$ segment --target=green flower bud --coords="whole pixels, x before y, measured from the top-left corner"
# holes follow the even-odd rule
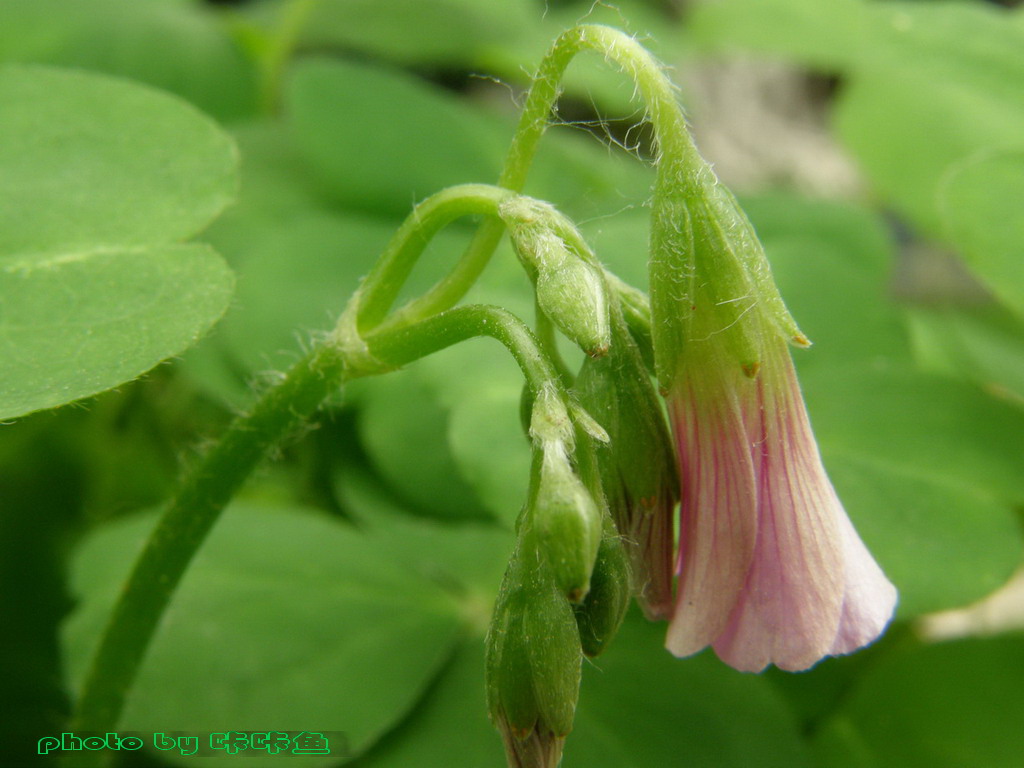
[[[675,454],[660,403],[639,351],[620,314],[613,314],[613,344],[609,355],[599,360],[585,360],[575,385],[579,402],[606,428],[610,438],[609,443],[596,445],[596,455],[604,494],[612,516],[630,559],[638,602],[649,619],[664,619],[671,613],[674,566],[673,514],[679,491]]]
[[[591,588],[582,603],[574,608],[582,649],[587,656],[594,657],[602,653],[618,631],[627,610],[631,593],[631,578],[628,555],[610,519],[606,519],[605,534],[601,542],[591,579]]]
[[[571,607],[555,585],[549,568],[537,551],[529,531],[525,533],[506,571],[486,640],[486,675],[488,706],[492,722],[502,735],[509,763],[514,768],[555,768],[559,762],[565,737],[571,731],[579,689],[582,657],[579,638]]]
[[[594,267],[570,256],[556,266],[539,271],[536,283],[536,294],[539,307],[565,336],[574,342],[590,357],[599,357],[607,353],[610,342],[607,295],[603,278]]]
[[[590,255],[581,237],[570,222],[550,205],[524,197],[515,197],[501,205],[499,211],[509,230],[514,250],[535,278],[537,302],[541,310],[563,334],[591,356],[600,356],[606,353],[610,342],[609,309],[607,290],[603,274],[595,265],[584,259]]]
[[[543,552],[551,567],[555,582],[569,600],[579,603],[590,589],[590,579],[602,535],[602,513],[594,499],[574,470],[561,443],[550,443],[544,446],[540,469],[540,478],[533,504],[532,516]]]

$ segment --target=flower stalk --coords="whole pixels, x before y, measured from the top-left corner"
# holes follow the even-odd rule
[[[212,450],[187,474],[178,492],[139,555],[116,604],[92,660],[69,727],[71,731],[104,733],[115,730],[126,700],[151,639],[184,572],[224,508],[268,450],[305,421],[345,381],[347,374],[345,359],[334,346],[320,345],[296,364],[279,384],[266,393],[249,414],[236,420]],[[102,752],[68,753],[68,765],[80,766],[101,765],[106,758]]]

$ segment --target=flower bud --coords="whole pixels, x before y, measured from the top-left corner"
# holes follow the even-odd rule
[[[527,533],[523,538],[506,571],[486,640],[486,671],[488,704],[491,720],[502,736],[511,768],[555,768],[559,762],[564,741],[572,726],[579,689],[582,653],[571,606],[555,586],[550,569],[530,542],[532,537]]]
[[[524,197],[515,197],[500,206],[500,214],[508,226],[513,246],[519,257],[535,277],[537,303],[541,310],[563,334],[591,356],[600,356],[606,353],[610,342],[608,291],[603,274],[596,266],[585,261],[578,249],[586,247],[571,223],[550,205]]]
[[[588,356],[599,357],[607,353],[610,342],[607,296],[603,279],[594,267],[570,256],[556,265],[538,272],[536,284],[536,294],[539,307],[563,334],[579,346]]]
[[[591,588],[581,604],[574,608],[583,653],[591,658],[603,652],[617,632],[625,616],[631,594],[631,579],[628,555],[610,519],[607,518],[605,534],[602,539],[591,578]]]
[[[555,583],[565,596],[574,603],[582,600],[590,588],[590,579],[602,535],[602,514],[596,502],[574,470],[561,443],[552,443],[544,446],[539,481],[532,516],[543,553],[551,567]]]
[[[605,497],[631,563],[637,599],[649,619],[662,619],[671,614],[674,567],[673,512],[679,494],[675,455],[660,404],[638,349],[621,317],[616,313],[613,317],[613,345],[608,356],[598,360],[585,360],[575,385],[579,401],[609,433],[608,444],[596,446],[597,459]]]

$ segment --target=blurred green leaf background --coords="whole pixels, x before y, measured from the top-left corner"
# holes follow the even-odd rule
[[[855,525],[901,593],[896,622],[871,649],[800,674],[737,674],[709,653],[678,661],[661,648],[663,628],[632,614],[609,652],[587,666],[565,767],[1018,768],[1024,763],[1024,590],[1006,592],[1020,564],[1024,463],[1024,8],[978,0],[632,0],[611,4],[542,0],[2,0],[0,7],[0,416],[0,537],[0,613],[3,617],[0,765],[56,764],[33,755],[39,737],[60,733],[106,611],[179,470],[328,327],[414,202],[450,183],[495,181],[530,71],[559,31],[585,18],[630,30],[670,66],[701,148],[742,201],[763,240],[784,297],[815,346],[795,356],[824,461]],[[385,377],[354,383],[253,478],[204,546],[160,630],[122,723],[122,731],[345,730],[354,767],[500,765],[501,744],[484,711],[482,639],[526,488],[530,454],[519,424],[520,374],[503,349],[479,339]],[[576,62],[525,191],[573,216],[606,265],[644,288],[651,143],[630,83],[592,56]],[[504,245],[471,296],[531,315],[528,282]],[[469,240],[470,226],[454,227],[431,245],[408,290],[425,290]],[[138,753],[124,766],[219,765],[236,760]],[[114,305],[127,314],[86,339],[81,317]],[[73,164],[93,151],[105,136],[105,175]],[[960,614],[937,614],[971,605],[1002,589],[1002,598]],[[66,371],[49,360],[73,347]],[[62,125],[94,125],[68,139]]]

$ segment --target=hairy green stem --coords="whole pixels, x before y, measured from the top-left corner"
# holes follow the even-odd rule
[[[522,191],[539,142],[549,122],[551,113],[560,92],[560,83],[568,65],[579,52],[589,50],[600,54],[614,63],[634,80],[655,132],[659,156],[656,190],[670,183],[699,183],[698,170],[705,167],[686,129],[685,120],[676,98],[675,88],[658,63],[635,39],[616,29],[599,25],[581,25],[562,34],[543,59],[530,87],[515,135],[498,182],[499,186],[518,192]],[[501,224],[489,219],[479,227],[474,238],[452,272],[423,295],[391,316],[395,325],[429,316],[453,306],[480,274],[496,248],[502,233]]]
[[[188,566],[230,499],[269,450],[310,417],[325,399],[350,377],[343,352],[332,344],[322,344],[293,367],[284,380],[265,395],[248,416],[240,417],[186,478],[178,494],[159,521],[135,563],[96,650],[69,729],[73,732],[105,732],[115,730],[128,694],[159,622]],[[374,357],[395,368],[472,337],[491,336],[511,350],[533,394],[548,386],[564,393],[558,375],[528,327],[504,309],[487,306],[465,306],[402,329],[370,334],[366,342]],[[81,768],[105,764],[102,752],[67,753],[67,765]]]
[[[258,402],[249,415],[236,419],[219,442],[187,476],[174,500],[161,518],[137,560],[112,613],[91,664],[69,729],[80,732],[107,732],[115,728],[151,638],[185,570],[226,505],[267,451],[312,415],[326,397],[338,388],[345,377],[345,363],[337,349],[323,344],[296,364],[284,379]],[[69,753],[68,765],[89,766],[104,764],[102,752],[78,753]]]
[[[488,219],[480,224],[470,244],[450,273],[431,288],[428,292],[395,311],[382,326],[396,327],[425,318],[454,306],[480,275],[496,248],[504,231],[504,224],[494,219]]]
[[[494,186],[481,184],[466,184],[447,188],[433,195],[417,205],[398,230],[377,262],[360,287],[357,318],[359,331],[367,331],[379,325],[388,312],[418,259],[431,239],[444,227],[456,219],[467,215],[484,215],[497,218],[499,204],[515,195],[511,191]],[[461,286],[461,278],[457,276],[451,279],[464,291],[469,289],[469,285]]]
[[[560,393],[564,392],[557,370],[542,348],[533,332],[513,314],[502,308],[490,305],[467,305],[445,311],[423,321],[395,330],[382,331],[368,335],[366,341],[374,357],[392,366],[399,366],[471,338],[485,336],[496,339],[510,351],[522,371],[532,395],[537,396],[542,389],[551,388]]]
[[[560,92],[560,83],[569,64],[578,53],[588,50],[601,54],[632,78],[645,105],[656,136],[660,155],[692,160],[696,157],[696,150],[685,127],[685,123],[677,101],[674,87],[657,62],[635,39],[619,30],[601,25],[581,25],[565,32],[557,39],[543,60],[530,88],[499,184],[518,191],[522,189],[537,146],[549,122],[549,118]]]
[[[187,477],[138,558],[126,586],[113,611],[90,668],[72,724],[75,730],[104,732],[115,727],[150,640],[186,568],[230,499],[269,449],[308,418],[345,379],[380,371],[361,367],[359,357],[342,343],[348,337],[335,333],[297,364],[281,383],[264,396],[249,415],[236,421],[217,445]],[[381,371],[396,367],[471,336],[492,335],[512,350],[532,390],[559,378],[532,333],[509,313],[492,307],[467,307],[406,327],[384,329],[361,339],[367,356],[382,364]],[[497,216],[498,205],[515,193],[486,185],[466,185],[445,190],[420,203],[402,226],[353,299],[357,317],[371,328],[386,314],[423,249],[436,232],[459,216],[478,214]],[[68,764],[96,765],[103,761],[91,752]]]

